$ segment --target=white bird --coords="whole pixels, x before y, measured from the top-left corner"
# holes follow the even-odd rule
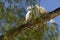
[[[31,16],[32,12],[31,14],[32,10],[32,7],[30,6],[26,9],[28,9],[28,11],[25,18],[26,19],[25,23],[29,22],[31,20],[32,14]]]
[[[31,7],[33,6],[29,6],[28,9],[27,7],[28,11],[25,18],[27,20],[24,22],[28,23],[27,22],[31,21],[32,17],[32,14],[33,10],[32,9],[36,10],[33,12],[37,12],[34,14],[38,17],[40,17],[40,16],[45,14],[48,13],[45,9],[46,8],[36,5],[35,6]]]
[[[45,8],[41,6],[35,5],[34,8],[36,11],[36,16],[40,17],[41,16],[47,13],[48,13],[46,9]]]

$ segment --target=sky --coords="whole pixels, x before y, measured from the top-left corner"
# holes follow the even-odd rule
[[[60,0],[41,0],[40,5],[44,7],[47,11],[52,11],[59,7],[60,7]],[[60,16],[56,16],[58,17],[53,18],[55,22],[59,25],[60,25]]]
[[[60,0],[41,0],[41,1],[40,5],[44,7],[47,11],[52,11],[59,7],[60,7]],[[60,30],[60,16],[58,16],[52,19],[57,23],[59,27],[59,32]],[[58,39],[59,40],[60,40],[60,34]],[[38,1],[38,3],[39,3],[39,2]]]
[[[47,11],[52,11],[59,7],[60,7],[60,0],[42,0],[37,3],[41,2],[40,3],[40,6],[44,7]],[[60,16],[58,16],[52,19],[58,24],[59,28],[60,31]]]
[[[47,11],[52,11],[57,8],[60,7],[60,0],[42,0],[37,3],[41,2],[40,3],[40,5],[44,7]],[[53,18],[56,23],[60,26],[60,16],[56,16],[58,17]],[[7,2],[6,4],[8,5]],[[60,27],[59,28],[60,30]]]
[[[40,5],[46,9],[48,11],[52,11],[57,8],[60,7],[60,0],[39,0],[41,1],[38,0],[38,4],[40,1]],[[60,16],[58,16],[54,18],[54,20],[59,26],[60,24],[60,18],[59,20]],[[7,5],[8,5],[7,1],[6,4]],[[23,2],[24,2],[24,1],[23,0]],[[24,4],[25,6],[25,3]],[[6,5],[6,7],[7,7],[7,6]]]

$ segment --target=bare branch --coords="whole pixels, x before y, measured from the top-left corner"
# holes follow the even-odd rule
[[[54,10],[55,11],[50,12],[44,17],[43,18],[44,22],[47,21],[48,21],[53,18],[55,18],[55,17],[60,15],[60,7]]]

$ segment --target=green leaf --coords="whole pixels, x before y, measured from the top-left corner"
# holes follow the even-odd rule
[[[8,31],[10,27],[10,25],[11,24],[7,23],[5,25],[5,30]]]

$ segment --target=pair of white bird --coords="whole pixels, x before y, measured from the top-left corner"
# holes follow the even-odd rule
[[[45,9],[45,8],[40,6],[40,7],[37,5],[33,6],[35,7],[30,6],[26,9],[28,9],[27,15],[26,13],[26,17],[25,20],[26,18],[26,23],[30,21],[32,18],[32,13],[33,7],[36,11],[36,16],[40,17],[40,16],[45,14],[48,13]],[[54,20],[51,19],[50,22],[53,23],[54,23]]]

